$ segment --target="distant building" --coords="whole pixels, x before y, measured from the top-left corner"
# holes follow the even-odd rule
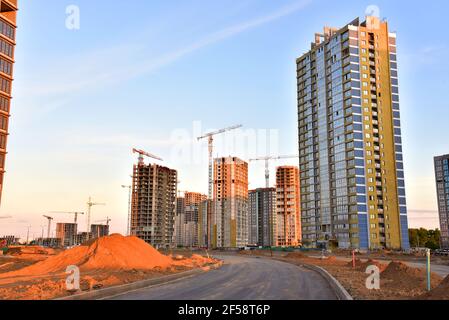
[[[161,166],[154,164],[147,165],[142,163],[134,165],[132,197],[131,224],[131,234],[141,239],[157,248],[165,248],[174,246],[174,226],[176,211],[177,171]]]
[[[76,239],[76,243],[77,245],[81,245],[87,242],[91,239],[92,239],[92,234],[89,232],[81,232],[77,234]]]
[[[189,192],[185,192],[184,197],[177,199],[177,215],[175,221],[176,245],[184,247],[198,247],[200,238],[199,232],[200,228],[199,224],[200,220],[200,204],[207,199],[207,196],[200,193]]]
[[[204,200],[200,203],[198,213],[199,213],[198,230],[198,243],[199,247],[204,247],[208,248],[211,242],[210,242],[212,211],[212,206],[213,202],[210,200]]]
[[[56,228],[56,238],[62,239],[61,240],[61,242],[62,246],[67,247],[75,245],[77,240],[77,224],[71,223],[57,223]]]
[[[0,31],[1,35],[0,42],[0,72],[1,70],[0,79],[0,199],[2,193],[5,170],[5,163],[7,151],[7,142],[9,134],[9,125],[10,109],[12,97],[13,67],[15,60],[16,30],[17,0],[2,0],[0,3]]]
[[[235,248],[247,246],[248,240],[248,164],[242,160],[235,157],[214,159],[214,181],[213,192],[214,208],[212,218],[212,228],[211,243],[213,248]]]
[[[35,241],[35,243],[44,247],[58,248],[62,247],[62,242],[60,238],[37,238]]]
[[[276,246],[276,188],[262,188],[250,191],[249,192],[249,230],[248,228],[249,236],[248,244],[260,246]]]
[[[183,197],[177,197],[176,202],[176,213],[174,227],[175,230],[174,235],[174,239],[173,241],[176,247],[182,247],[184,243],[184,231],[183,227],[185,222],[185,198]]]
[[[449,249],[449,154],[441,156],[434,158],[437,190],[438,205],[441,234],[441,246],[445,249]]]
[[[93,239],[102,238],[100,237],[108,236],[109,234],[109,225],[102,225],[92,224],[91,227],[91,235]]]
[[[16,237],[12,235],[10,236],[4,236],[0,237],[0,243],[2,243],[6,244],[6,246],[16,245],[19,244],[20,238]]]
[[[277,224],[276,228],[277,232],[276,243],[277,246],[297,246],[301,244],[301,218],[300,199],[299,168],[292,166],[283,166],[277,168],[276,177],[276,200]]]

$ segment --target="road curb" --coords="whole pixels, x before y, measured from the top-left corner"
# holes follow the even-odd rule
[[[82,293],[55,299],[53,300],[94,300],[111,297],[119,294],[152,286],[155,286],[164,284],[208,272],[200,268],[201,269],[196,269],[174,274],[156,278],[144,280],[127,284],[120,285],[92,291]],[[222,265],[217,263],[216,265],[210,266],[210,270],[218,269]]]
[[[302,264],[302,266],[318,273],[327,281],[336,295],[339,300],[353,300],[353,298],[341,284],[341,283],[326,270],[320,267],[312,265],[304,264]]]

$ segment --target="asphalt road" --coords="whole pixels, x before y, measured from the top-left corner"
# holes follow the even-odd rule
[[[107,298],[113,300],[336,300],[336,297],[326,280],[313,271],[279,261],[236,256],[218,256],[217,258],[224,260],[224,264],[221,268],[196,276],[159,286],[145,288]]]

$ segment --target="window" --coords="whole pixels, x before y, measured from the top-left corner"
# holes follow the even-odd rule
[[[7,131],[8,119],[6,116],[0,116],[0,129],[6,131]]]
[[[12,63],[2,58],[0,58],[0,71],[8,75],[12,76]]]
[[[8,80],[4,78],[0,78],[0,91],[4,92],[8,94],[12,93],[11,92],[11,81]]]
[[[6,148],[6,135],[2,134],[0,136],[0,149],[1,149],[5,150]]]
[[[0,95],[0,110],[5,112],[9,113],[9,107],[10,101],[9,99],[5,97]]]
[[[0,39],[0,52],[6,55],[11,58],[13,58],[13,46],[6,41],[2,39]]]

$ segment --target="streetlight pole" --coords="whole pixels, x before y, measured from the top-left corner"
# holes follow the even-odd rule
[[[127,236],[130,236],[131,234],[131,229],[130,231],[131,224],[130,219],[131,221],[131,200],[132,186],[130,185],[122,185],[122,188],[127,188],[129,189],[128,202],[128,211],[127,228]]]
[[[31,226],[28,226],[27,229],[27,236],[26,245],[28,245],[29,241],[29,234]]]

